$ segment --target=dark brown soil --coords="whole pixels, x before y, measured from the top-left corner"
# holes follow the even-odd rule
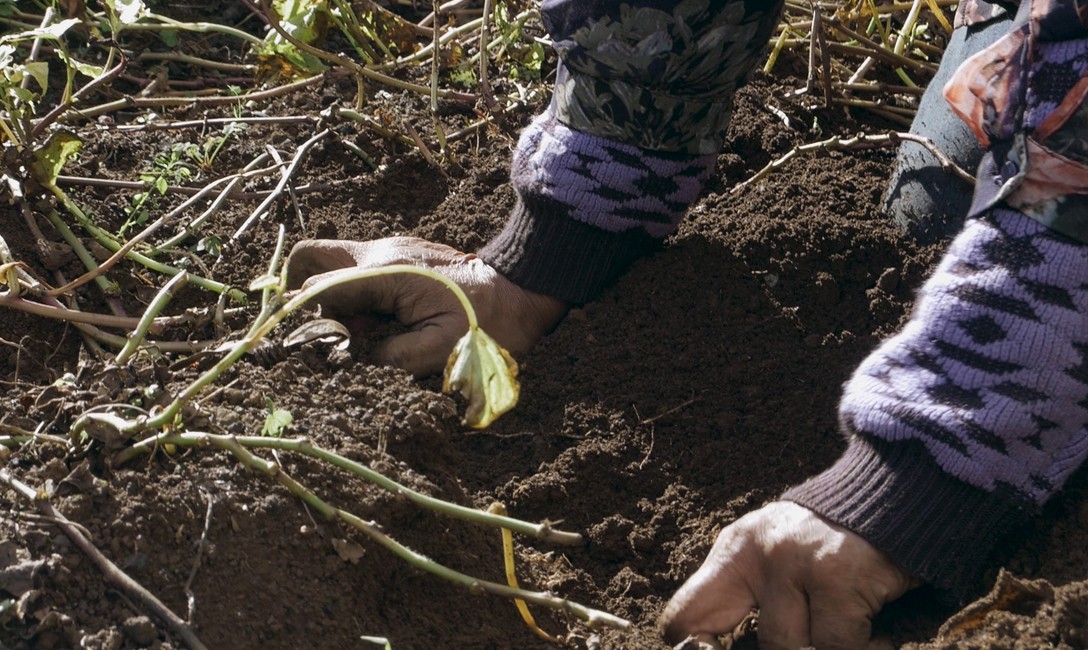
[[[441,394],[437,380],[415,381],[401,371],[367,364],[367,341],[355,342],[350,357],[309,345],[276,363],[239,362],[187,410],[184,425],[192,430],[254,435],[261,431],[270,402],[294,415],[288,432],[362,462],[428,494],[482,509],[499,500],[515,516],[585,533],[584,546],[562,547],[518,538],[521,582],[633,620],[634,633],[592,632],[572,618],[534,608],[542,629],[569,636],[574,647],[661,648],[654,621],[671,592],[697,567],[719,529],[831,463],[844,446],[836,429],[835,409],[842,382],[878,340],[902,324],[915,290],[940,252],[905,240],[876,210],[894,153],[889,150],[804,154],[765,180],[732,195],[728,189],[796,145],[826,137],[888,128],[857,115],[810,110],[810,98],[787,98],[795,83],[761,77],[740,93],[732,135],[711,194],[700,201],[664,251],[639,263],[597,301],[574,310],[549,337],[520,359],[523,394],[518,408],[481,433],[460,426],[457,402]],[[246,470],[227,452],[201,448],[164,451],[117,466],[109,461],[118,443],[93,439],[68,450],[42,441],[13,449],[2,462],[17,480],[52,493],[52,504],[87,530],[98,548],[184,619],[192,589],[192,627],[208,647],[237,649],[362,648],[361,635],[387,636],[394,648],[550,648],[521,622],[512,602],[468,591],[411,567],[345,526],[325,521],[269,478]],[[332,137],[317,145],[295,181],[323,185],[257,223],[207,271],[242,288],[265,269],[281,222],[289,244],[305,237],[374,238],[411,233],[472,251],[498,230],[514,200],[506,175],[514,131],[493,130],[456,146],[461,166],[445,178],[415,152],[346,123],[336,130],[375,158],[376,171]],[[881,614],[876,631],[898,647],[957,648],[1088,647],[1088,475],[1082,470],[1029,530],[1018,531],[1002,566],[1031,585],[1029,592],[960,614],[968,622],[939,637],[938,627],[956,611],[923,588]],[[8,489],[0,490],[0,608],[0,648],[182,648],[148,611],[114,588],[58,528]],[[0,330],[0,424],[66,437],[73,420],[92,406],[121,403],[150,405],[189,386],[199,371],[145,358],[121,370],[89,354],[73,328],[4,310]],[[379,523],[391,536],[436,560],[477,577],[503,581],[500,532],[435,515],[324,464],[281,451],[283,469],[331,503]],[[133,179],[168,142],[201,141],[199,130],[99,134],[89,144],[73,174]],[[215,163],[220,174],[241,167],[270,143],[289,153],[315,132],[312,126],[252,128]],[[0,230],[15,254],[45,278],[50,276],[17,208],[4,206]],[[131,193],[71,186],[71,194],[103,223],[115,229]],[[338,100],[354,86],[330,84],[260,107],[270,114],[298,114]],[[125,308],[136,315],[162,280],[119,266]],[[233,200],[203,230],[227,239],[257,203]],[[214,301],[190,285],[169,312]],[[422,110],[425,103],[394,98],[373,111]],[[79,290],[87,310],[106,311],[93,285]],[[180,335],[215,337],[210,325]],[[765,107],[770,103],[790,116],[789,126]],[[81,272],[71,261],[60,266],[69,278]]]

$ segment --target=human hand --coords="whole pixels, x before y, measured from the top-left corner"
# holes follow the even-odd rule
[[[503,347],[514,353],[525,352],[563,317],[569,307],[564,301],[525,290],[511,282],[473,254],[465,254],[447,246],[412,237],[395,237],[373,241],[307,240],[295,244],[287,261],[287,285],[289,289],[301,288],[344,269],[355,268],[375,268],[396,264],[411,264],[432,269],[454,280],[470,298],[482,328]],[[445,287],[431,279],[411,274],[393,274],[344,283],[322,293],[316,298],[326,316],[348,320],[375,314],[390,314],[411,330],[382,341],[373,352],[375,362],[401,367],[418,376],[441,373],[457,340],[467,331],[468,321],[456,297]]]
[[[722,530],[703,564],[672,597],[659,621],[667,642],[676,644],[691,636],[699,642],[718,648],[716,635],[732,631],[754,607],[759,606],[758,639],[760,650],[794,649],[814,645],[818,650],[864,648],[870,639],[872,617],[886,604],[919,583],[859,535],[824,519],[812,511],[792,502],[775,502],[746,515]]]

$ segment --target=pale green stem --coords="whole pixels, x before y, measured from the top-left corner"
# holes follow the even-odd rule
[[[14,121],[10,126],[7,120],[3,118],[2,114],[0,114],[0,130],[2,130],[5,137],[11,143],[19,150],[23,149],[22,141],[12,130],[15,126]]]
[[[385,534],[375,522],[367,522],[353,514],[338,508],[334,508],[337,517],[361,531],[411,565],[468,588],[473,594],[480,591],[513,599],[518,599],[541,606],[569,613],[584,621],[590,629],[599,630],[605,628],[628,630],[633,626],[630,621],[600,610],[593,609],[546,592],[533,592],[494,582],[479,579],[446,567],[407,547]]]
[[[61,235],[65,242],[71,246],[77,257],[88,271],[95,271],[98,267],[98,263],[82,243],[54,210],[46,211],[46,217]],[[117,296],[120,292],[118,285],[102,275],[98,275],[93,279],[108,296]]]
[[[580,534],[555,530],[548,524],[536,524],[459,505],[430,496],[409,488],[364,465],[335,453],[315,446],[305,439],[275,438],[264,436],[227,436],[198,432],[164,433],[138,442],[118,454],[113,460],[117,467],[143,453],[149,453],[165,444],[173,444],[179,447],[191,447],[205,445],[227,448],[227,440],[247,448],[257,448],[293,451],[321,460],[352,473],[392,493],[406,498],[415,504],[430,510],[461,519],[498,528],[507,528],[515,532],[550,542],[569,545],[581,543],[582,538]]]
[[[261,307],[262,313],[267,307],[270,299],[274,291],[277,295],[281,294],[285,285],[281,276],[276,271],[280,264],[283,254],[285,246],[285,226],[281,223],[279,226],[276,246],[270,260],[267,275],[271,277],[281,277],[275,286],[269,286],[262,289]]]
[[[782,31],[770,53],[763,69],[764,74],[769,74],[773,68],[776,62],[778,57],[783,49],[787,39],[788,35],[791,31],[787,25]]]
[[[219,33],[234,36],[255,46],[260,46],[263,42],[260,38],[238,29],[225,25],[203,22],[182,22],[160,15],[149,15],[147,18],[159,21],[161,24],[154,24],[141,22],[123,26],[125,31],[155,31],[176,30],[203,33]]]
[[[61,287],[51,291],[49,295],[62,295],[105,273],[128,254],[137,244],[148,238],[164,225],[172,221],[185,210],[215,190],[216,186],[227,181],[229,177],[225,177],[214,181],[189,198],[176,208],[172,210],[149,225],[137,235],[131,238],[122,246],[116,249],[111,257],[83,276]]]
[[[124,365],[143,343],[149,330],[157,317],[180,289],[188,283],[189,274],[184,271],[174,277],[166,283],[151,302],[140,320],[139,324],[129,337],[127,343],[117,355],[115,361],[116,365]]]
[[[896,55],[902,56],[908,42],[912,40],[912,34],[923,4],[925,0],[914,0],[910,10],[900,30],[898,39],[893,50]],[[906,85],[913,87],[917,86],[902,68],[897,68],[896,72]]]
[[[9,292],[0,293],[0,306],[11,308],[40,316],[77,323],[84,323],[126,329],[131,329],[138,326],[139,322],[136,318],[72,310],[64,307],[44,304],[24,299]],[[160,330],[168,321],[157,319],[151,326]]]
[[[36,440],[40,440],[63,445],[67,445],[69,441],[62,437],[42,434],[32,435],[0,436],[0,446],[7,447],[17,447]]]
[[[383,532],[376,522],[366,521],[351,513],[329,504],[287,474],[276,463],[262,459],[245,449],[236,438],[220,436],[221,441],[212,444],[230,451],[245,465],[273,478],[292,493],[328,519],[339,519],[359,530],[413,566],[465,587],[474,593],[484,592],[513,599],[519,599],[553,609],[570,613],[586,622],[591,629],[609,627],[625,630],[631,628],[631,623],[625,619],[543,592],[532,592],[493,582],[481,580],[442,565],[398,542]]]
[[[78,205],[73,202],[64,191],[54,184],[46,184],[47,189],[60,199],[65,208],[73,215],[84,229],[106,248],[114,252],[120,250],[122,246],[103,230],[97,227]],[[234,299],[243,303],[246,299],[245,293],[222,283],[191,274],[190,281],[195,285],[216,293],[222,293],[227,292]],[[135,251],[128,251],[126,257],[154,271],[172,276],[182,273],[181,269],[159,262]],[[51,222],[55,215],[50,215]]]
[[[269,308],[263,310],[251,328],[232,350],[190,385],[156,416],[149,419],[138,419],[134,421],[111,420],[110,424],[117,424],[118,432],[124,435],[131,435],[143,430],[158,429],[174,420],[181,408],[236,361],[255,346],[288,315],[321,293],[337,285],[363,279],[401,273],[415,274],[430,278],[443,284],[453,292],[465,310],[470,330],[478,329],[477,316],[467,295],[454,281],[432,270],[411,265],[402,264],[371,269],[357,268],[346,269],[316,282],[301,291],[276,311],[266,317]],[[78,435],[90,420],[102,420],[101,414],[84,414],[72,424],[73,435]]]

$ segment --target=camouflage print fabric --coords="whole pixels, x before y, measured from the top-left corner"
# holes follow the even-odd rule
[[[781,14],[781,0],[682,0],[675,2],[612,3],[618,10],[588,21],[569,34],[558,34],[550,27],[561,62],[554,95],[556,115],[567,126],[591,134],[649,150],[699,155],[719,152],[731,114],[735,92],[761,58]],[[573,2],[544,3],[543,12],[546,26],[552,20],[560,21],[551,13]]]
[[[970,216],[975,216],[1003,202],[1055,230],[1088,243],[1088,0],[1025,0],[1011,33],[965,62],[945,87],[945,97],[989,151],[981,166]],[[958,22],[968,24],[995,14],[984,0],[973,0],[962,6]]]

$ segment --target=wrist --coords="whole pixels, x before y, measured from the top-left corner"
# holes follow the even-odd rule
[[[781,498],[806,507],[858,534],[914,576],[964,597],[979,586],[979,579],[1001,542],[1030,518],[1034,510],[1031,504],[1015,497],[1010,490],[999,488],[990,492],[972,486],[942,471],[920,442],[912,441],[895,443],[856,436],[851,437],[846,452],[831,468],[786,492]]]

